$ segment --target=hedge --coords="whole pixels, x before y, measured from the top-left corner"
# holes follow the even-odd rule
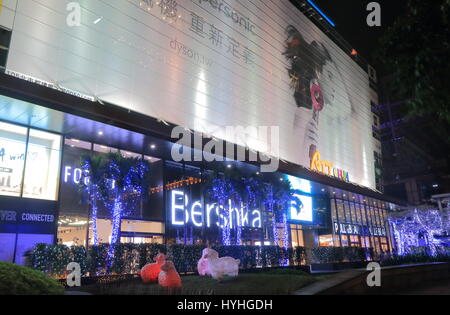
[[[64,287],[55,280],[51,278],[39,271],[9,263],[0,262],[0,296],[3,295],[64,295]]]
[[[66,266],[71,262],[79,262],[84,276],[95,276],[111,274],[135,274],[145,265],[152,262],[159,252],[167,254],[169,260],[172,260],[180,273],[189,273],[197,271],[197,264],[205,247],[201,245],[180,245],[174,244],[170,245],[150,244],[115,244],[115,252],[110,273],[107,269],[107,256],[109,245],[90,246],[87,252],[84,247],[74,247],[70,248],[64,245],[56,245],[38,244],[30,254],[30,267],[50,275],[63,278],[67,275]],[[345,248],[323,247],[312,249],[301,247],[285,249],[277,246],[216,246],[212,248],[217,250],[220,257],[229,256],[239,259],[241,269],[248,269],[278,267],[287,263],[292,266],[298,266],[313,263],[320,263],[366,261],[368,252],[364,249],[358,248]]]
[[[307,253],[306,255],[309,259],[309,263],[313,263],[317,264],[322,263],[331,263],[354,262],[363,262],[369,260],[374,257],[372,249],[368,249],[357,247],[319,247],[312,249],[307,249]]]
[[[403,255],[394,255],[390,256],[382,257],[381,261],[381,265],[386,266],[391,266],[411,264],[431,263],[440,262],[450,262],[450,247],[445,247],[437,248],[435,254],[431,255],[428,248],[419,247],[415,247],[410,249],[410,253]]]

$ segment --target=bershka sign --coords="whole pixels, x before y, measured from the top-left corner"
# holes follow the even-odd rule
[[[217,11],[220,15],[224,16],[230,20],[234,23],[238,25],[246,31],[254,35],[256,35],[255,31],[256,25],[252,23],[249,17],[244,16],[244,15],[234,8],[226,3],[225,1],[221,0],[191,0],[206,8],[208,3],[209,7]]]
[[[228,215],[225,214],[225,207],[216,203],[206,204],[206,209],[204,208],[203,203],[198,200],[190,201],[183,191],[176,190],[172,190],[170,196],[171,200],[170,203],[171,207],[170,212],[172,225],[177,226],[183,226],[192,223],[192,225],[198,228],[207,227],[205,228],[210,228],[215,225],[220,228],[228,226],[232,229],[239,227],[258,228],[262,228],[262,220],[261,211],[257,209],[251,210],[246,207],[241,203],[239,208],[234,207],[231,200],[229,200],[229,204],[225,206],[228,211]]]

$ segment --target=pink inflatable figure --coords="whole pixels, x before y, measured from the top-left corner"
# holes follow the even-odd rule
[[[139,272],[139,274],[144,283],[153,283],[158,281],[158,277],[161,271],[161,267],[164,263],[167,257],[164,254],[160,253],[155,258],[156,263],[148,264]]]
[[[160,286],[166,288],[181,288],[182,286],[182,281],[172,261],[165,261],[165,262],[161,267],[161,271],[159,275],[158,280]]]
[[[199,275],[202,276],[211,276],[211,273],[209,269],[208,260],[206,257],[209,253],[211,249],[209,248],[205,248],[202,252],[202,256],[198,263],[197,267]]]

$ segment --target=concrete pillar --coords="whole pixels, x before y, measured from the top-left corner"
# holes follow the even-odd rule
[[[307,248],[314,248],[319,246],[319,240],[318,231],[316,230],[303,230],[303,234],[304,246]]]

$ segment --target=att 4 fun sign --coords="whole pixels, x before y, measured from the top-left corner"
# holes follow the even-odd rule
[[[317,151],[318,152],[315,152],[311,160],[311,164],[310,169],[313,171],[326,175],[338,178],[339,179],[346,182],[350,182],[350,177],[348,172],[334,167],[334,163],[327,161],[321,160],[321,153]]]

